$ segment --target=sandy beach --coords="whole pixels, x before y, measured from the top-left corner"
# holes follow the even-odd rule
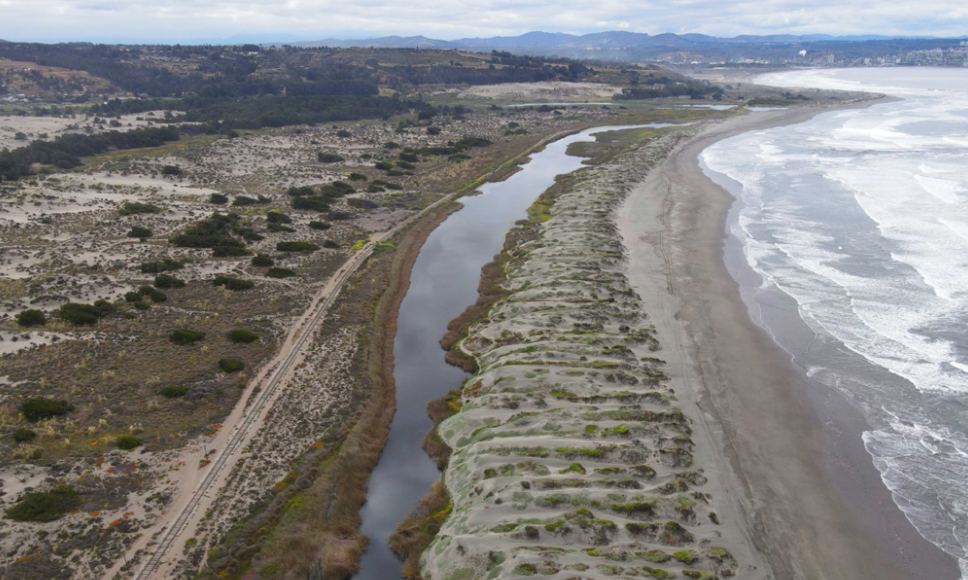
[[[628,275],[658,331],[669,368],[690,383],[703,385],[699,406],[705,413],[706,427],[722,442],[723,486],[732,490],[734,506],[748,521],[755,544],[764,552],[777,578],[958,579],[956,560],[922,538],[893,502],[860,439],[866,425],[859,413],[838,393],[806,378],[764,331],[750,320],[737,283],[725,266],[726,224],[734,198],[704,175],[696,157],[711,143],[743,132],[802,122],[828,109],[793,109],[742,116],[709,127],[683,143],[632,192],[618,217],[628,254]],[[743,286],[760,284],[751,271],[745,280],[738,265]]]

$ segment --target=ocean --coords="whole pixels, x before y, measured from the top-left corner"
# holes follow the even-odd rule
[[[963,577],[968,578],[968,70],[944,68],[870,68],[797,71],[762,75],[754,82],[776,86],[863,90],[896,96],[899,100],[864,108],[825,113],[801,124],[742,134],[709,146],[699,158],[705,172],[737,197],[728,232],[762,282],[745,296],[754,320],[769,332],[808,376],[842,393],[867,419],[864,444],[895,502],[923,537],[959,559]],[[796,312],[813,334],[808,340],[791,338],[763,315],[769,304],[793,300]]]

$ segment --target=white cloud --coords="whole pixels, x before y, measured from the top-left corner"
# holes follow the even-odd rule
[[[787,33],[868,34],[915,34],[957,36],[968,32],[968,5],[962,0],[933,0],[925,2],[895,0],[873,3],[868,0],[743,0],[733,3],[709,0],[638,1],[600,0],[511,1],[507,0],[414,0],[404,3],[369,0],[354,1],[313,0],[1,0],[0,39],[23,40],[183,41],[198,38],[222,38],[238,34],[277,34],[306,39],[362,37],[391,34],[418,35],[448,39],[480,36],[515,35],[534,30],[580,33],[624,29],[655,34],[666,32],[697,32],[720,36]]]

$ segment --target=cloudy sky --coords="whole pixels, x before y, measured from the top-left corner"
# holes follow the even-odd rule
[[[45,42],[76,40],[134,42],[180,42],[202,39],[221,39],[239,35],[279,36],[279,40],[313,40],[325,38],[361,38],[393,34],[420,35],[442,39],[513,35],[535,30],[581,34],[609,30],[626,30],[653,34],[697,32],[719,36],[786,33],[873,34],[959,36],[968,34],[968,0],[742,0],[737,2],[712,0],[412,0],[406,2],[379,0],[279,0],[243,1],[219,0],[0,0],[0,39]]]

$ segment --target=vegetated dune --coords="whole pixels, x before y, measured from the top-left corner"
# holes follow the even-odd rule
[[[452,498],[453,512],[421,559],[423,578],[512,578],[535,575],[589,578],[615,577],[764,578],[767,572],[754,553],[710,455],[715,452],[706,429],[695,428],[702,415],[690,405],[684,412],[674,391],[699,390],[674,375],[682,360],[667,367],[640,298],[625,279],[622,240],[614,225],[613,211],[623,201],[627,187],[641,179],[651,165],[674,145],[676,135],[655,140],[605,165],[580,170],[568,183],[545,194],[532,209],[530,235],[510,251],[512,259],[506,264],[508,297],[497,303],[461,346],[477,355],[481,371],[464,387],[462,410],[439,426],[438,434],[454,450],[443,479]]]

